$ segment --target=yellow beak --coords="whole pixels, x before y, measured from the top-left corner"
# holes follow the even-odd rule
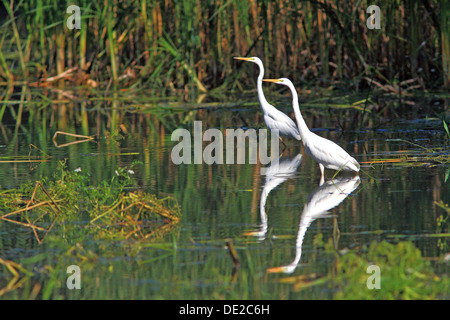
[[[234,59],[247,61],[252,60],[252,58],[240,57],[234,57]]]
[[[285,270],[284,269],[283,267],[271,267],[273,268],[269,268],[265,271],[268,273],[281,273]]]
[[[263,79],[263,81],[268,82],[276,83],[277,82],[282,82],[282,80],[280,79]]]

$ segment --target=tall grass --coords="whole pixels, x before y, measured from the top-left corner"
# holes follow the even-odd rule
[[[423,88],[449,86],[449,1],[426,0],[422,1],[401,0],[381,1],[357,0],[292,1],[190,0],[108,0],[78,1],[81,11],[81,30],[66,28],[66,9],[72,2],[44,0],[16,1],[1,0],[7,15],[0,28],[0,77],[5,81],[17,80],[36,81],[60,74],[70,67],[77,67],[83,74],[84,83],[88,77],[105,86],[112,81],[123,86],[136,85],[146,87],[159,88],[162,95],[177,93],[193,94],[210,91],[216,88],[235,88],[237,76],[253,78],[254,74],[235,62],[232,57],[238,55],[260,56],[268,68],[268,75],[289,77],[296,81],[308,86],[348,83],[355,89],[368,85],[366,78],[370,77],[383,84],[415,79]],[[366,28],[367,7],[377,3],[381,9],[381,30]],[[78,82],[72,76],[63,80]]]
[[[446,89],[450,89],[450,0],[441,0],[441,9],[440,13],[441,17],[441,31],[442,39],[441,37],[442,47],[442,56],[443,76],[444,86]]]

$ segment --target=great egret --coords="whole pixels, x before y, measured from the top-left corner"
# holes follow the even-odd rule
[[[310,131],[301,114],[299,107],[297,92],[292,82],[286,78],[281,78],[279,79],[264,79],[264,81],[278,84],[286,86],[290,88],[292,95],[294,112],[300,134],[307,153],[317,162],[318,162],[321,173],[321,181],[323,181],[324,173],[324,167],[329,169],[359,172],[360,168],[359,163],[337,144],[318,135]]]
[[[257,89],[259,102],[263,112],[265,124],[269,130],[278,129],[281,136],[291,137],[301,141],[301,137],[295,122],[291,118],[282,112],[278,110],[273,106],[266,101],[262,88],[262,83],[264,75],[264,67],[262,61],[257,57],[235,57],[235,59],[252,62],[258,65],[260,70],[259,75],[257,79]]]
[[[293,157],[282,157],[276,162],[267,167],[264,174],[266,178],[263,188],[261,192],[260,201],[260,210],[261,222],[259,231],[250,232],[243,234],[249,236],[258,236],[260,241],[264,240],[267,230],[268,226],[267,219],[267,215],[265,210],[266,202],[270,192],[275,188],[287,180],[293,178],[299,166],[302,161],[302,154],[298,154],[297,156]]]
[[[299,225],[296,242],[296,252],[295,259],[290,264],[279,267],[269,268],[266,272],[273,273],[277,272],[292,273],[300,262],[302,252],[302,246],[306,232],[312,222],[319,218],[323,218],[329,216],[329,211],[337,206],[360,185],[360,177],[358,176],[350,178],[337,178],[326,182],[315,189],[313,191],[306,200],[303,210]]]

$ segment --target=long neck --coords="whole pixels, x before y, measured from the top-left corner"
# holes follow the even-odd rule
[[[295,87],[291,86],[288,87],[291,89],[293,101],[293,107],[295,116],[297,123],[298,128],[303,141],[305,141],[304,137],[311,133],[311,132],[308,127],[301,114],[298,101],[298,96]]]
[[[258,64],[260,72],[258,77],[257,80],[257,86],[258,98],[261,106],[269,105],[264,95],[263,91],[262,86],[264,75],[264,68],[262,65]],[[266,112],[265,108],[263,108],[263,111]]]

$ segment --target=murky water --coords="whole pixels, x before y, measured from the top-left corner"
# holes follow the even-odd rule
[[[151,241],[138,243],[91,239],[86,240],[81,246],[97,255],[97,259],[82,269],[82,290],[67,290],[65,267],[57,264],[62,247],[50,242],[37,243],[31,230],[0,221],[0,254],[2,258],[33,266],[37,270],[46,265],[60,268],[50,288],[43,289],[42,296],[51,298],[146,299],[326,299],[333,297],[333,290],[326,283],[299,290],[282,280],[289,277],[314,274],[319,276],[332,273],[333,263],[325,248],[328,242],[339,252],[368,245],[373,241],[406,239],[412,241],[425,257],[433,260],[446,252],[445,238],[428,236],[449,231],[439,229],[438,220],[444,212],[434,202],[449,203],[448,180],[449,166],[427,160],[422,149],[410,142],[429,148],[445,147],[445,136],[438,122],[415,123],[393,123],[377,129],[337,131],[324,116],[309,118],[313,114],[305,112],[306,122],[320,134],[340,144],[362,164],[362,172],[356,177],[341,174],[331,181],[334,172],[326,171],[326,182],[320,186],[320,169],[305,152],[300,141],[288,141],[279,164],[263,171],[261,164],[246,164],[240,165],[172,164],[170,152],[176,143],[170,140],[171,133],[180,126],[190,129],[194,120],[201,120],[209,128],[262,128],[262,119],[258,107],[215,108],[154,110],[150,113],[143,111],[132,112],[104,110],[87,111],[87,126],[74,125],[76,116],[72,116],[65,124],[25,120],[15,135],[15,125],[5,125],[0,142],[0,156],[8,160],[29,155],[31,143],[50,156],[47,162],[1,162],[0,183],[2,189],[14,188],[28,181],[34,181],[53,174],[59,160],[66,159],[69,170],[79,169],[90,173],[93,186],[112,177],[118,167],[130,166],[136,160],[141,162],[134,169],[137,188],[163,197],[170,195],[178,200],[182,213],[181,222]],[[51,140],[56,130],[96,136],[96,141],[59,147]],[[392,162],[378,162],[373,159],[400,159],[406,151],[410,157],[419,157],[418,166]],[[226,246],[228,240],[235,247],[241,265],[236,269]],[[63,241],[76,246],[76,241],[66,234]],[[6,297],[20,298],[20,291],[14,291]],[[438,272],[446,273],[446,265],[437,265]],[[49,279],[37,277],[35,282],[49,283]],[[31,155],[41,156],[34,147]]]

